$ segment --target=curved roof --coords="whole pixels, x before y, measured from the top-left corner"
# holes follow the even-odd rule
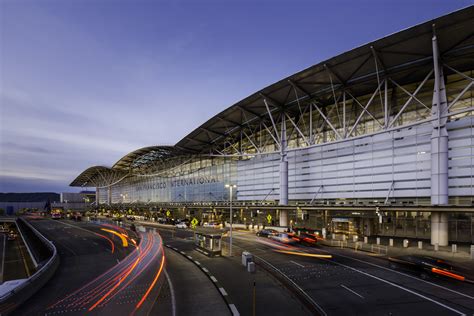
[[[472,70],[474,54],[474,5],[466,8],[415,26],[366,44],[319,63],[262,89],[222,111],[188,134],[174,146],[154,146],[141,148],[126,155],[114,164],[112,168],[98,166],[87,169],[72,182],[70,186],[86,186],[93,183],[92,179],[101,179],[101,173],[131,173],[135,170],[146,167],[150,162],[163,161],[170,158],[184,155],[210,153],[221,148],[228,137],[243,131],[251,131],[262,122],[270,124],[272,118],[277,118],[282,112],[297,114],[299,102],[315,101],[322,107],[333,103],[333,89],[349,91],[355,97],[362,96],[372,92],[378,86],[379,76],[388,76],[401,85],[417,82],[423,79],[432,68],[433,63],[432,52],[432,38],[435,31],[442,61],[459,71]]]
[[[85,170],[71,182],[70,186],[78,186],[80,187],[97,185],[97,183],[102,182],[100,178],[101,176],[105,177],[105,175],[109,174],[110,170],[112,170],[108,167],[102,166],[93,166],[91,167],[90,167]]]
[[[152,161],[163,161],[169,158],[177,156],[186,153],[174,146],[150,146],[148,147],[144,147],[127,154],[119,160],[113,165],[112,169],[116,170],[120,170],[127,171],[142,167]]]
[[[432,40],[434,23],[441,57],[444,61],[450,61],[450,65],[460,71],[465,70],[472,66],[474,39],[474,5],[466,8],[407,29],[361,46],[310,67],[260,90],[233,105],[210,119],[178,142],[177,146],[184,149],[201,152],[218,145],[219,140],[239,130],[243,126],[251,125],[261,121],[270,121],[264,99],[271,107],[272,115],[280,113],[283,109],[287,112],[298,106],[296,100],[317,99],[319,104],[324,106],[334,102],[330,97],[332,92],[331,81],[336,89],[348,89],[356,97],[370,93],[378,84],[377,70],[380,76],[389,75],[393,80],[402,85],[422,80],[432,66]],[[374,58],[378,61],[380,69],[376,69]]]

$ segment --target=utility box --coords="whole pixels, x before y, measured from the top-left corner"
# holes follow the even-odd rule
[[[248,267],[247,266],[249,262],[253,262],[253,255],[249,252],[246,251],[242,252],[242,265],[246,267]]]
[[[256,269],[256,267],[255,262],[251,261],[249,263],[248,261],[247,267],[247,271],[250,273],[255,273]]]

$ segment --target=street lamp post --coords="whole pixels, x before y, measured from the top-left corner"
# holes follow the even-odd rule
[[[237,185],[233,184],[226,184],[225,187],[228,188],[229,188],[230,192],[229,201],[230,199],[230,241],[229,252],[229,256],[232,256],[232,225],[233,217],[232,208],[233,190],[235,188],[237,188]]]

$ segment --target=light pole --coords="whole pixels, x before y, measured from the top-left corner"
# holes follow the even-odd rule
[[[238,187],[234,184],[225,184],[225,187],[230,189],[230,194],[229,198],[230,202],[230,243],[229,252],[229,256],[232,256],[232,222],[233,220],[232,207],[233,189]]]

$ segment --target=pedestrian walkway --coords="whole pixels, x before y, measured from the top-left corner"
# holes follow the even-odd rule
[[[337,235],[335,239],[330,238],[333,236],[328,236],[329,238],[322,243],[328,246],[346,248],[350,248],[355,250],[372,252],[382,256],[395,256],[412,254],[417,255],[430,256],[444,259],[463,266],[473,267],[474,261],[471,257],[470,250],[470,245],[464,244],[457,244],[454,253],[452,245],[448,246],[439,246],[437,251],[430,243],[429,240],[422,240],[394,237],[369,237],[366,244],[363,238],[358,238],[355,242],[353,238],[344,241],[342,237]],[[404,244],[404,240],[408,241],[405,248]],[[376,238],[380,238],[378,243]]]

